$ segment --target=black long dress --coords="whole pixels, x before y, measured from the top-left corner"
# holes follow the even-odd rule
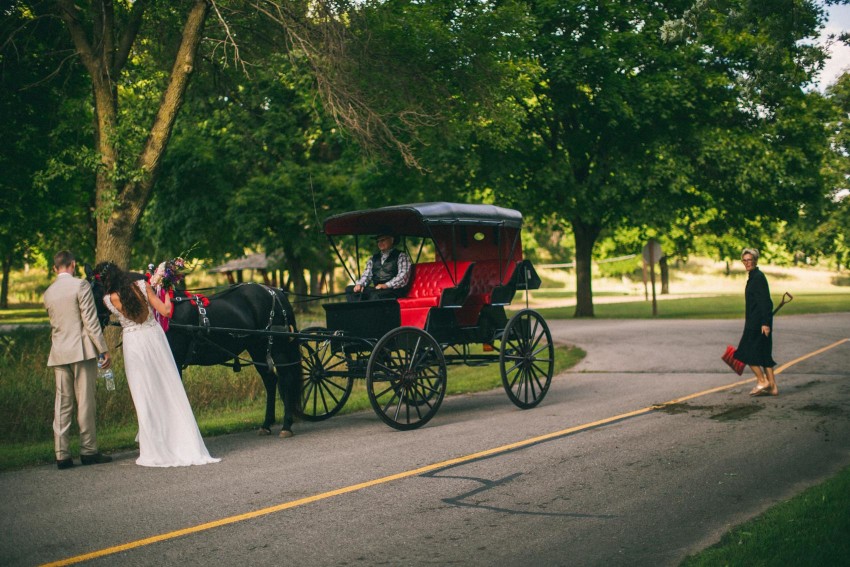
[[[749,273],[745,291],[745,301],[746,305],[744,330],[734,358],[746,364],[764,367],[774,367],[776,364],[772,357],[773,318],[773,305],[766,276],[756,266]],[[771,327],[771,333],[766,336],[760,331],[763,324]]]

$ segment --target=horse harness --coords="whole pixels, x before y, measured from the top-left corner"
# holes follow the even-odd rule
[[[234,353],[225,348],[208,338],[211,328],[210,320],[203,300],[207,298],[198,294],[187,295],[186,297],[176,297],[172,299],[176,302],[189,301],[196,306],[198,313],[198,326],[203,328],[203,333],[197,332],[193,333],[188,356],[183,368],[188,367],[197,353],[197,349],[200,339],[233,357],[234,363],[224,365],[233,367],[234,372],[240,371],[243,362],[256,366],[265,366],[275,373],[277,367],[300,364],[300,361],[282,364],[276,363],[271,355],[274,341],[274,335],[269,333],[267,342],[266,359],[265,363],[258,362],[241,358],[238,353]],[[272,302],[269,314],[269,320],[264,330],[272,331],[276,309],[279,305],[283,320],[283,327],[289,330],[290,326],[287,313],[275,289],[257,283],[271,295]],[[238,337],[237,333],[228,333],[232,336]]]

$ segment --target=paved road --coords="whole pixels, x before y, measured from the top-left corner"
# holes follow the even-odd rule
[[[385,426],[370,412],[338,417],[319,424],[300,424],[296,437],[286,440],[238,434],[208,440],[210,451],[225,460],[215,465],[167,470],[137,468],[134,453],[119,455],[116,463],[61,471],[49,466],[0,474],[0,565],[31,565],[61,560],[127,543],[132,549],[90,560],[90,564],[243,565],[675,565],[686,555],[716,541],[728,528],[850,465],[850,341],[787,367],[779,376],[779,398],[749,398],[750,383],[696,397],[654,412],[638,410],[741,380],[718,360],[727,343],[738,341],[741,321],[551,321],[557,340],[581,345],[589,355],[575,370],[558,376],[543,405],[531,411],[518,411],[500,391],[447,399],[434,421],[418,431],[398,432]],[[850,336],[850,314],[778,317],[774,355],[782,365]],[[506,449],[473,458],[463,457],[500,446]],[[163,540],[140,545],[140,540],[161,535]],[[561,432],[544,441],[540,435]]]

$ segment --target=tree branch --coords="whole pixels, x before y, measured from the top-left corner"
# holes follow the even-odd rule
[[[433,122],[434,117],[413,109],[408,109],[388,114],[379,113],[365,92],[357,87],[357,70],[349,65],[354,58],[348,51],[352,38],[347,26],[326,0],[320,0],[311,4],[308,14],[294,13],[286,3],[275,0],[252,0],[251,4],[253,8],[281,26],[287,38],[291,54],[304,54],[311,65],[316,81],[319,95],[335,122],[359,142],[364,151],[371,153],[382,147],[388,146],[394,148],[399,153],[406,165],[419,169],[420,165],[414,153],[412,145],[416,140],[416,130],[423,125]],[[401,139],[402,132],[414,138],[412,142]]]
[[[111,72],[114,77],[123,69],[128,59],[129,54],[139,32],[143,19],[144,14],[148,6],[148,0],[136,0],[133,5],[128,21],[127,26],[119,40]]]
[[[186,19],[181,41],[171,74],[170,79],[144,148],[139,157],[137,166],[148,174],[144,182],[135,185],[144,192],[149,192],[158,172],[165,147],[171,135],[176,118],[189,83],[189,79],[194,69],[195,61],[204,26],[210,7],[206,0],[196,0]],[[143,207],[147,199],[145,195],[141,200],[130,197]]]
[[[91,46],[88,40],[86,32],[76,14],[77,8],[71,0],[58,0],[60,16],[67,25],[72,40],[79,54],[84,65],[92,77],[99,76],[98,63]]]
[[[115,52],[115,22],[114,7],[111,0],[101,0],[102,9],[99,11],[102,19],[102,49],[101,56],[103,63],[103,67],[113,82],[117,79],[117,75],[113,74],[113,68]]]

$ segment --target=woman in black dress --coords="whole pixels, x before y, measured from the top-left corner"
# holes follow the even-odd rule
[[[759,250],[748,248],[743,250],[741,258],[748,273],[748,279],[745,292],[746,311],[745,316],[745,327],[736,353],[735,358],[749,365],[757,379],[757,384],[749,394],[753,396],[770,395],[778,395],[778,389],[775,381],[774,368],[776,364],[772,357],[772,346],[773,306],[766,277],[757,266],[759,255]]]

